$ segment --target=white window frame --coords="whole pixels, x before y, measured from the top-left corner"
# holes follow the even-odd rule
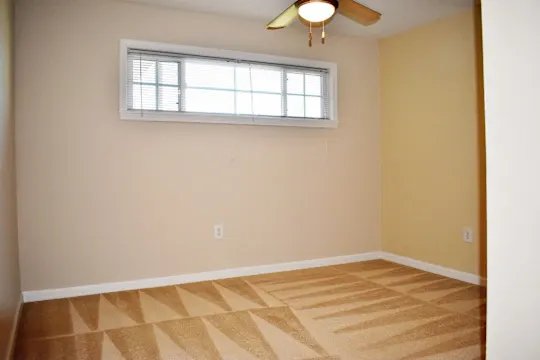
[[[134,40],[122,39],[120,43],[120,116],[121,120],[180,122],[258,125],[305,127],[324,128],[338,128],[337,89],[337,64],[334,63],[262,54],[200,47]],[[329,119],[307,119],[288,117],[256,116],[249,115],[192,113],[148,112],[136,110],[128,110],[127,87],[128,83],[128,67],[127,58],[129,49],[169,52],[174,53],[249,61],[262,62],[305,67],[319,68],[328,70]]]

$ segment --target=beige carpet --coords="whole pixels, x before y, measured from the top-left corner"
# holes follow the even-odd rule
[[[410,360],[414,359],[463,360],[484,359],[484,345],[486,297],[485,288],[380,260],[359,263],[224,280],[25,304],[23,310],[15,359],[73,359],[80,360],[103,359],[235,360],[339,360]]]

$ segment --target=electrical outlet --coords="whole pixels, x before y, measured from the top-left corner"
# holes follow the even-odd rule
[[[223,224],[218,224],[214,225],[214,238],[217,240],[223,239]]]
[[[473,229],[469,227],[465,228],[463,228],[462,232],[463,240],[464,242],[471,243],[473,242]]]

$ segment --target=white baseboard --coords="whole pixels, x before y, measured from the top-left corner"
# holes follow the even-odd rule
[[[11,359],[13,358],[18,330],[22,308],[24,302],[23,295],[21,294],[18,306],[16,312],[14,316],[7,349],[6,358],[7,359]]]
[[[157,278],[82,286],[68,288],[28,291],[23,291],[24,302],[32,302],[80,296],[90,295],[113,292],[158,287],[213,280],[270,273],[334,265],[378,259],[383,259],[462,281],[479,285],[485,285],[486,279],[474,274],[464,272],[385,252],[371,252],[367,253],[317,259],[267,265],[229,269]]]
[[[130,290],[158,287],[213,280],[270,273],[334,265],[377,259],[381,257],[379,252],[371,252],[367,253],[300,261],[267,265],[220,270],[200,273],[188,274],[166,277],[146,279],[122,282],[91,285],[66,288],[31,291],[23,291],[24,302],[32,302],[88,295]]]
[[[380,252],[381,258],[390,261],[403,265],[415,268],[447,277],[477,285],[486,285],[487,281],[486,279],[478,275],[440,266],[414,259],[386,252]]]

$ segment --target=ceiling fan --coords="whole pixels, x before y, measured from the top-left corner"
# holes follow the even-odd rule
[[[299,18],[303,24],[310,27],[309,46],[312,46],[312,28],[322,27],[322,43],[325,44],[325,32],[324,27],[332,21],[337,12],[362,25],[367,26],[374,24],[380,20],[381,14],[371,9],[352,0],[298,0],[291,5],[276,18],[266,25],[266,29],[275,30],[284,28],[292,23],[294,19]]]

